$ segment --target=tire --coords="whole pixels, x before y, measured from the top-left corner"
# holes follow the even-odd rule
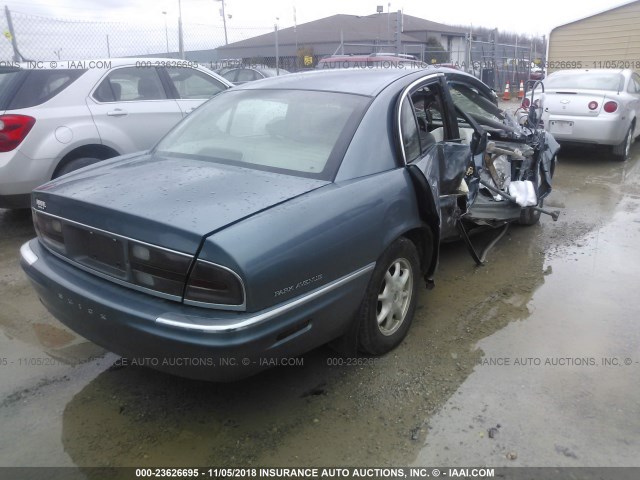
[[[57,178],[61,176],[84,167],[98,162],[103,160],[102,159],[90,157],[83,157],[81,158],[73,159],[60,168],[54,173],[53,178]]]
[[[635,125],[632,123],[629,128],[625,137],[622,142],[618,145],[613,147],[612,152],[616,160],[623,162],[629,159],[630,154],[631,146],[633,142],[634,130]]]
[[[519,225],[527,226],[531,226],[539,223],[540,218],[542,213],[538,210],[535,210],[531,207],[525,207],[521,209],[520,217],[518,220]],[[542,207],[544,202],[542,199],[537,207]]]
[[[381,355],[388,352],[397,346],[406,336],[414,316],[417,300],[417,287],[420,274],[420,264],[418,252],[414,243],[407,239],[402,237],[389,246],[378,261],[357,315],[359,323],[358,338],[359,350],[372,355]]]

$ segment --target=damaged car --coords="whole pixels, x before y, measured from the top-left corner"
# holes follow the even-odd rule
[[[246,84],[220,94],[187,117],[150,151],[116,158],[68,174],[37,188],[32,195],[32,213],[38,237],[21,246],[21,263],[43,303],[55,317],[82,336],[122,356],[146,360],[143,364],[178,375],[220,381],[244,377],[329,342],[345,351],[379,355],[389,352],[405,338],[413,319],[420,285],[432,287],[442,241],[463,238],[477,263],[483,263],[470,238],[477,229],[501,230],[511,223],[531,225],[539,221],[544,199],[550,192],[558,145],[549,133],[526,124],[522,126],[498,107],[495,93],[476,78],[457,70],[429,68],[422,70],[337,70],[294,74]]]

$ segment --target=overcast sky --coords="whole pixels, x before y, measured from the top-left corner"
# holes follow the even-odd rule
[[[531,2],[502,0],[404,0],[391,2],[391,12],[401,9],[407,14],[447,24],[483,26],[525,34],[546,34],[555,26],[630,2],[618,0],[582,0],[578,1],[536,0]],[[295,5],[298,24],[339,13],[359,15],[368,15],[376,12],[376,7],[381,4],[387,13],[389,1],[368,0],[227,0],[225,10],[232,17],[227,24],[228,28],[255,26],[272,26],[277,20],[281,28],[292,26],[294,22],[293,10]],[[6,4],[13,10],[36,15],[54,16],[71,19],[88,19],[130,22],[140,21],[161,23],[165,20],[162,12],[167,10],[167,21],[176,20],[178,15],[178,0],[24,0],[16,1],[6,0]],[[214,0],[182,0],[183,22],[216,25],[222,25],[219,13],[221,2]]]

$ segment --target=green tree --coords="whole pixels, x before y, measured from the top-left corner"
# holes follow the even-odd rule
[[[433,37],[428,37],[425,48],[425,53],[424,62],[431,64],[435,64],[448,63],[450,60],[449,53],[444,49],[442,45],[437,39]]]

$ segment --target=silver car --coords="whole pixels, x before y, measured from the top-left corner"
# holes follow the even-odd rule
[[[29,208],[30,192],[35,187],[76,169],[116,156],[149,149],[180,120],[208,99],[233,86],[224,79],[194,62],[171,59],[147,58],[113,58],[100,60],[48,62],[30,62],[0,66],[0,208]]]
[[[632,143],[640,132],[637,126],[637,119],[640,115],[640,76],[631,70],[599,70],[566,70],[553,72],[544,81],[544,92],[542,96],[542,118],[546,130],[550,132],[559,143],[591,144],[611,146],[613,155],[622,162],[628,158]]]

